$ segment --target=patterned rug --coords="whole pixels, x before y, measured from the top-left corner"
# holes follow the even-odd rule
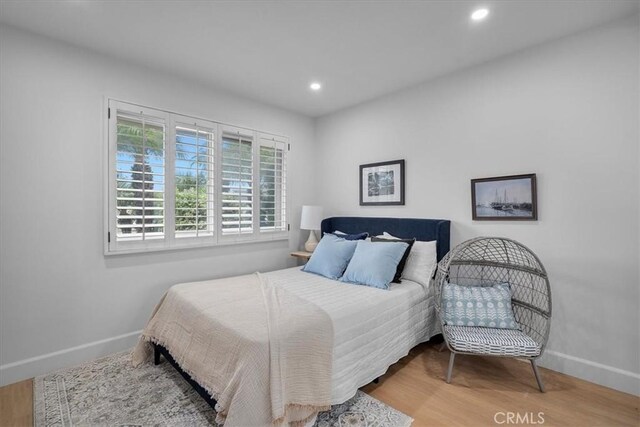
[[[190,386],[166,360],[157,366],[149,363],[137,369],[131,366],[129,352],[122,352],[86,364],[35,378],[34,383],[35,426],[107,425],[112,426],[193,426],[215,425],[215,412]],[[358,392],[352,399],[342,404],[333,406],[331,410],[319,414],[315,426],[320,427],[364,426],[371,427],[409,427],[413,419],[362,392]]]

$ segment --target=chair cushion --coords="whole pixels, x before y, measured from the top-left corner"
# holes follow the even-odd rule
[[[449,344],[455,351],[479,354],[502,356],[523,357],[535,357],[540,355],[541,347],[530,337],[519,330],[481,327],[473,327],[449,325],[445,325],[443,330]]]
[[[514,329],[519,329],[514,316],[511,301],[511,292],[509,284],[505,283],[488,286],[462,286],[452,283],[444,283],[442,293],[442,303],[445,323],[449,325]]]

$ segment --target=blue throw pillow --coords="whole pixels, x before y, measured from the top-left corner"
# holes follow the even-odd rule
[[[397,267],[403,256],[409,244],[402,242],[376,243],[360,240],[357,244],[354,254],[344,274],[340,280],[344,282],[370,286],[382,289],[389,289],[389,283],[393,280]]]
[[[308,262],[304,267],[302,271],[318,274],[336,280],[341,276],[354,253],[358,242],[344,239],[328,233],[323,236]]]
[[[325,233],[328,234],[332,234],[338,237],[343,238],[347,240],[364,240],[370,235],[366,232],[354,234],[348,234],[337,231],[336,231],[332,233]]]
[[[401,283],[401,279],[404,268],[412,247],[416,241],[416,238],[408,239],[388,239],[384,238],[372,237],[371,240],[373,242],[382,242],[380,243],[389,242],[394,242],[401,241],[407,243],[408,245],[402,258],[398,265],[392,282],[397,283]]]
[[[509,284],[505,283],[488,286],[463,286],[445,282],[442,293],[442,305],[445,323],[450,325],[484,327],[510,329],[519,329],[514,317],[511,301],[511,292]]]

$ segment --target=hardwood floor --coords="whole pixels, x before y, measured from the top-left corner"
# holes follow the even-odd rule
[[[448,365],[449,350],[438,351],[439,346],[427,343],[414,348],[409,355],[391,367],[378,384],[368,384],[362,391],[415,418],[414,426],[474,426],[497,425],[590,426],[640,426],[639,397],[624,393],[542,368],[541,375],[546,387],[546,393],[540,393],[529,363],[513,359],[456,355],[451,385],[445,382],[445,371]],[[507,417],[513,422],[507,423]]]
[[[444,377],[449,355],[447,350],[438,352],[439,345],[426,344],[416,347],[409,355],[393,366],[380,380],[378,384],[370,384],[362,389],[367,393],[414,418],[413,427],[432,426],[534,425],[555,426],[640,426],[639,397],[623,393],[545,369],[540,370],[548,393],[539,393],[529,363],[511,359],[474,357],[457,355],[451,384],[445,384]],[[28,380],[0,388],[0,427],[33,425],[32,380]]]
[[[33,380],[29,379],[0,388],[0,426],[5,427],[17,426],[17,427],[33,425]]]

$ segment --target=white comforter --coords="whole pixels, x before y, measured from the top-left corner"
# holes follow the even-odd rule
[[[184,369],[215,397],[220,422],[226,420],[231,425],[266,425],[275,421],[308,420],[309,413],[348,400],[356,393],[357,389],[385,373],[389,366],[408,354],[410,349],[439,332],[429,289],[408,279],[385,290],[344,283],[301,271],[297,267],[263,274],[260,283],[268,284],[269,293],[262,293],[254,275],[177,285],[171,288],[146,327],[141,342],[132,355],[135,365],[150,357],[145,340],[165,345]],[[284,336],[285,340],[274,338],[272,328],[264,324],[264,319],[269,319],[268,324],[281,325],[282,331],[274,336]],[[316,358],[315,354],[327,354],[326,360]],[[321,384],[326,384],[325,393],[319,393]],[[305,356],[301,350],[315,348]]]
[[[369,287],[343,283],[301,271],[300,267],[264,273],[273,286],[281,286],[290,292],[317,305],[327,313],[333,322],[334,340],[331,404],[341,403],[351,398],[359,388],[385,373],[388,367],[409,353],[410,349],[440,332],[433,304],[432,285],[428,289],[415,282],[403,280],[401,284],[392,284],[390,290],[382,290]]]

